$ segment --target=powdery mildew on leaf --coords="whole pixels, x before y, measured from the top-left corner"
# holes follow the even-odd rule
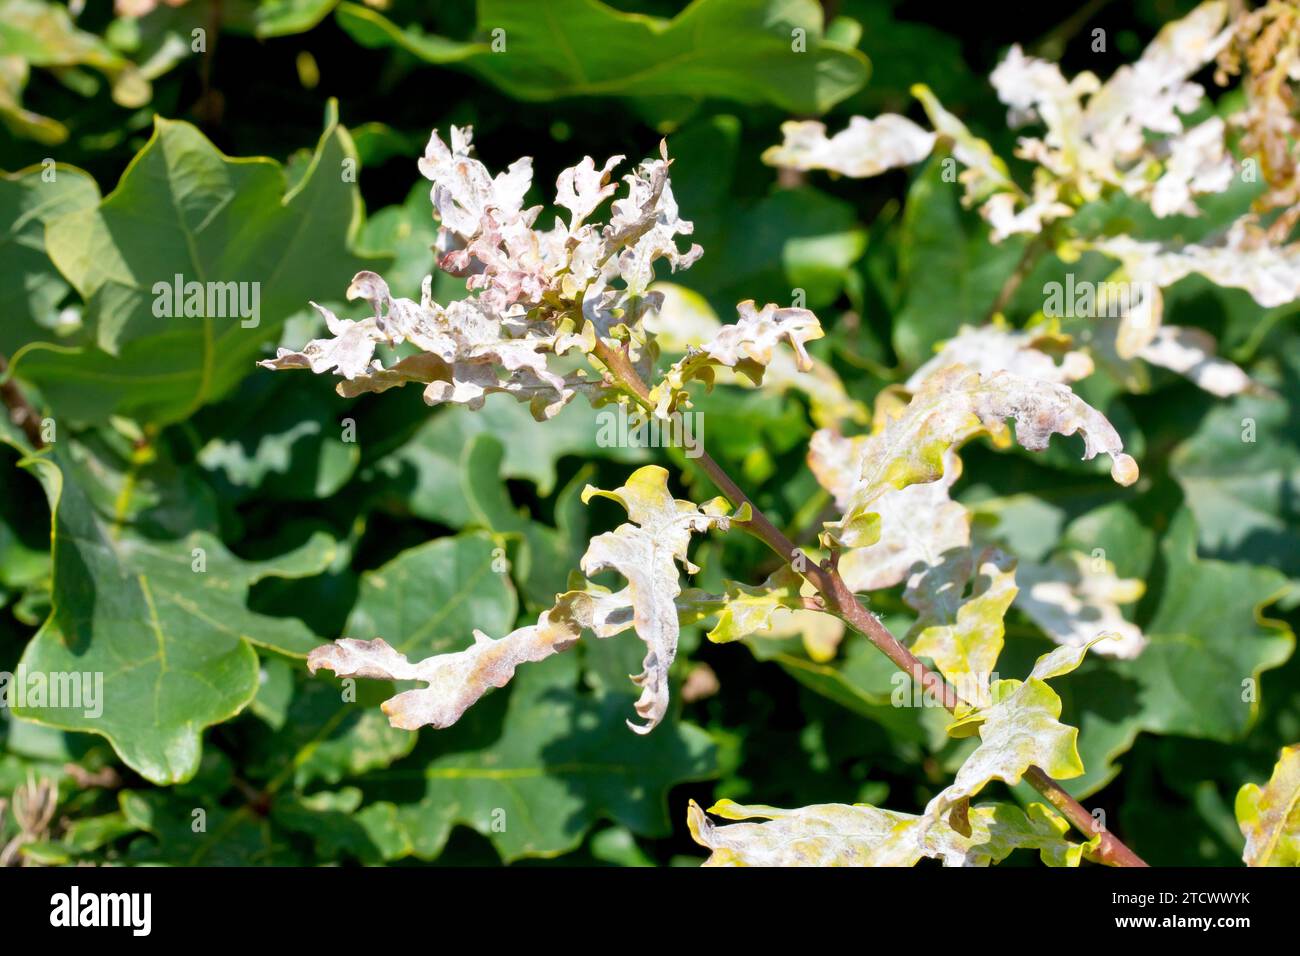
[[[1086,377],[1094,370],[1093,362],[1085,352],[1070,349],[1071,338],[1048,330],[1018,330],[999,323],[978,327],[963,325],[956,336],[942,343],[934,357],[919,367],[905,382],[905,389],[916,392],[930,375],[948,366],[960,364],[980,373],[1007,371],[1021,377],[1067,385]]]
[[[762,372],[763,388],[778,392],[796,390],[807,396],[813,421],[820,427],[829,427],[845,421],[863,424],[867,421],[866,409],[861,402],[849,396],[841,379],[831,366],[811,355],[777,348]],[[707,301],[695,291],[668,282],[655,282],[650,289],[661,296],[661,305],[657,311],[646,316],[643,326],[654,335],[662,351],[685,354],[699,343],[711,341],[723,326]],[[752,381],[723,364],[711,369],[716,382],[752,387]]]
[[[637,733],[648,733],[663,719],[669,703],[668,670],[676,655],[679,632],[678,610],[675,601],[681,591],[677,561],[691,574],[699,570],[686,556],[690,535],[716,526],[727,530],[731,518],[724,513],[726,502],[719,498],[702,506],[672,497],[667,485],[668,472],[660,466],[646,466],[634,472],[623,486],[608,492],[589,486],[582,493],[584,503],[597,495],[615,500],[625,508],[631,521],[592,539],[579,565],[587,576],[613,569],[627,579],[636,633],[648,645],[642,673],[632,679],[643,690],[635,708],[646,724],[628,724]]]
[[[1043,138],[1022,137],[1016,153],[1077,190],[1085,200],[1097,199],[1108,184],[1149,202],[1157,215],[1196,214],[1191,194],[1220,192],[1230,184],[1234,168],[1224,146],[1222,121],[1211,120],[1184,134],[1180,115],[1198,107],[1204,90],[1188,78],[1214,59],[1231,35],[1224,27],[1228,4],[1217,0],[1199,5],[1189,16],[1165,26],[1135,64],[1120,67],[1104,84],[1088,71],[1067,81],[1056,64],[1024,54],[1017,44],[989,77],[1001,99],[1010,109],[1009,120],[1012,127],[1034,122],[1047,127]],[[1165,134],[1163,163],[1148,133]]]
[[[1043,862],[1055,866],[1078,866],[1086,847],[1064,839],[1069,826],[1041,804],[1030,804],[1026,811],[1008,804],[982,805],[968,809],[964,834],[944,820],[930,826],[923,817],[866,805],[821,804],[788,811],[766,806],[744,806],[724,799],[707,811],[728,820],[764,820],[718,826],[692,801],[688,810],[688,823],[695,841],[712,851],[705,866],[912,866],[924,858],[937,858],[946,866],[986,866],[1003,860],[1017,849],[1038,849]]]
[[[1300,866],[1300,745],[1283,748],[1269,780],[1263,787],[1252,783],[1245,784],[1236,796],[1235,811],[1239,826],[1246,840],[1243,858],[1248,866]]]
[[[961,463],[954,451],[945,454],[942,478],[932,481],[884,491],[873,507],[879,518],[879,538],[867,546],[842,550],[838,569],[846,584],[855,592],[867,592],[889,587],[940,564],[949,552],[964,552],[970,545],[970,516],[964,507],[950,499],[950,488],[960,475]],[[821,429],[811,437],[807,459],[809,466],[824,488],[831,493],[841,511],[848,508],[867,448],[878,439],[878,434],[846,438],[831,430]]]
[[[1061,647],[1039,658],[1026,681],[999,680],[992,687],[993,704],[962,714],[948,729],[956,737],[978,732],[981,742],[958,771],[952,784],[932,799],[926,808],[925,819],[938,825],[953,807],[976,796],[989,782],[996,780],[1016,784],[1030,767],[1036,766],[1058,780],[1080,776],[1085,771],[1076,746],[1078,730],[1059,721],[1063,702],[1046,681],[1077,669],[1090,645]]]
[[[488,690],[505,686],[522,663],[539,661],[572,646],[580,637],[584,626],[600,632],[603,605],[583,591],[560,595],[555,606],[542,613],[536,624],[521,627],[497,640],[475,630],[475,643],[463,651],[433,656],[414,664],[382,639],[367,640],[343,639],[314,649],[308,657],[308,669],[313,673],[323,667],[342,677],[423,681],[426,687],[401,693],[380,705],[394,727],[411,730],[428,725],[439,729],[451,726]]]
[[[1259,386],[1236,364],[1217,355],[1217,346],[1213,336],[1199,328],[1162,325],[1151,340],[1138,354],[1142,360],[1184,376],[1200,388],[1218,397],[1228,397],[1246,392],[1259,391]]]
[[[912,578],[904,598],[920,615],[911,632],[911,651],[918,656],[931,659],[942,674],[972,704],[989,704],[990,679],[1004,643],[1004,616],[1018,592],[1014,559],[992,549],[978,557],[969,551],[951,553],[944,562]]]
[[[766,149],[762,158],[769,165],[800,170],[822,169],[854,178],[871,177],[890,169],[914,164],[928,156],[937,137],[904,117],[896,114],[883,114],[874,119],[858,116],[851,117],[845,129],[828,138],[825,125],[817,121],[790,121],[782,124],[783,144]]]
[[[1281,306],[1300,299],[1300,243],[1274,245],[1264,231],[1246,221],[1237,221],[1219,242],[1181,245],[1139,240],[1124,235],[1084,243],[1084,247],[1099,251],[1122,262],[1119,278],[1150,288],[1140,305],[1122,317],[1116,348],[1122,358],[1132,358],[1153,342],[1162,320],[1163,302],[1159,291],[1196,272],[1221,286],[1244,289],[1263,307]]]
[[[680,250],[679,239],[692,233],[692,224],[680,217],[669,180],[666,150],[623,177],[624,195],[612,202],[607,224],[586,221],[618,188],[608,177],[622,157],[614,157],[598,168],[590,157],[559,174],[555,203],[569,212],[569,223],[558,219],[549,231],[534,226],[541,209],[522,205],[532,181],[531,159],[522,158],[494,177],[471,153],[471,130],[452,127],[448,144],[434,131],[418,167],[432,183],[431,200],[439,227],[435,245],[440,269],[465,280],[468,296],[443,306],[431,300],[431,279],[425,278],[420,301],[392,296],[385,280],[371,272],[357,273],[347,291],[348,299],[369,301],[374,316],[357,321],[341,319],[317,305],[332,337],[310,341],[302,350],[280,349],[275,359],[260,363],[271,369],[306,367],[317,373],[335,371],[343,377],[338,392],[348,397],[414,382],[425,384],[425,402],[462,404],[477,410],[491,392],[503,392],[528,403],[538,421],[552,417],[580,391],[597,403],[608,394],[611,384],[555,361],[569,352],[591,353],[598,337],[631,350],[630,361],[644,374],[652,355],[639,321],[661,301],[649,288],[655,262],[665,259],[674,270],[689,267],[702,252],[697,244]],[[393,349],[408,343],[420,351],[387,368],[375,355],[380,346]]]
[[[751,299],[737,305],[739,317],[737,322],[721,326],[711,338],[698,346],[688,346],[685,356],[666,371],[663,380],[651,393],[650,399],[659,414],[667,414],[689,401],[683,390],[687,382],[697,378],[712,383],[712,368],[723,367],[738,371],[755,384],[762,384],[764,370],[773,360],[776,347],[784,340],[793,351],[796,368],[801,372],[812,371],[813,363],[805,348],[805,343],[822,337],[824,333],[815,315],[804,308],[782,308],[770,303],[758,310]]]
[[[871,545],[879,535],[879,517],[874,505],[889,490],[937,480],[944,474],[943,453],[984,432],[1003,445],[1010,440],[1006,419],[1016,421],[1015,439],[1028,450],[1043,450],[1053,434],[1081,434],[1085,442],[1084,460],[1105,452],[1112,460],[1111,475],[1119,484],[1130,485],[1139,477],[1136,462],[1123,451],[1119,435],[1103,415],[1073,394],[1067,386],[1024,378],[1005,371],[984,376],[958,364],[939,371],[927,379],[900,415],[888,422],[863,455],[857,481],[848,496],[849,505],[841,521],[826,526],[830,535],[848,547]]]
[[[1015,604],[1056,643],[1071,646],[1086,646],[1101,634],[1108,634],[1117,639],[1103,641],[1096,646],[1095,653],[1122,658],[1137,657],[1148,642],[1141,629],[1124,618],[1119,607],[1139,601],[1146,589],[1142,580],[1118,578],[1113,563],[1103,560],[1095,567],[1096,559],[1077,552],[1069,552],[1046,564],[1021,561],[1017,573],[1021,588]]]

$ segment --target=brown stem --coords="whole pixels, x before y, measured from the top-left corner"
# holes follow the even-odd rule
[[[41,432],[41,416],[29,402],[15,381],[5,378],[8,371],[8,363],[6,357],[0,354],[0,400],[8,410],[10,420],[21,429],[31,444],[37,449],[42,449],[45,445]]]
[[[899,668],[920,683],[924,691],[935,695],[950,713],[963,703],[956,691],[939,673],[927,667],[889,631],[877,617],[863,605],[837,572],[834,559],[828,559],[820,565],[806,560],[792,564],[820,593],[827,612],[839,617],[864,636]],[[768,519],[701,444],[697,462],[735,509],[748,504],[751,515],[744,528],[763,541],[786,562],[794,562],[798,552],[787,536]],[[1032,786],[1078,830],[1090,838],[1099,832],[1093,816],[1039,767],[1030,767],[1023,778]],[[644,406],[649,406],[649,390],[634,369],[626,354],[597,339],[596,356]],[[1102,830],[1096,856],[1102,862],[1112,866],[1145,867],[1146,863],[1109,831]]]
[[[1017,291],[1036,263],[1040,254],[1048,247],[1041,233],[1027,244],[1014,270],[1006,279],[1000,289],[997,297],[985,316],[985,324],[989,323],[995,315],[1004,311]]]

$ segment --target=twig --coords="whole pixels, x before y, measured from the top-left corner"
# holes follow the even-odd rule
[[[964,703],[955,690],[939,673],[928,668],[888,630],[878,618],[861,603],[836,570],[835,562],[829,559],[820,565],[806,561],[793,565],[819,592],[827,612],[839,617],[864,636],[899,668],[920,683],[924,691],[935,695],[951,713]],[[696,461],[735,509],[748,504],[752,517],[740,526],[764,542],[786,562],[792,562],[796,552],[795,545],[766,516],[700,444],[701,453]],[[1093,816],[1039,767],[1030,767],[1023,778],[1042,795],[1079,831],[1090,838],[1099,833]],[[625,355],[612,349],[598,337],[594,354],[644,407],[650,408],[649,391]],[[1110,866],[1143,867],[1148,865],[1110,831],[1102,829],[1096,858]]]
[[[27,399],[14,380],[7,378],[8,362],[5,356],[0,355],[0,400],[8,410],[9,417],[13,424],[20,428],[31,444],[37,449],[45,447],[41,427],[41,416]]]

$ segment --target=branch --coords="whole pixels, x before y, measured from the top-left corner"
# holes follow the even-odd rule
[[[16,383],[7,377],[8,363],[5,356],[0,355],[0,400],[8,410],[9,417],[13,424],[20,428],[34,448],[40,449],[46,446],[41,433],[41,416],[29,402]]]
[[[817,589],[828,613],[835,614],[864,636],[899,668],[919,682],[924,690],[935,695],[951,713],[964,703],[953,687],[937,672],[929,668],[896,638],[871,611],[864,606],[838,573],[833,558],[819,564],[803,562],[802,575]],[[764,542],[787,563],[792,562],[797,549],[785,534],[775,526],[704,448],[702,442],[697,462],[735,509],[747,503],[753,515],[748,522],[737,523]],[[1096,822],[1090,813],[1058,783],[1038,767],[1031,767],[1023,778],[1079,831],[1090,838],[1097,834]],[[598,337],[595,355],[645,407],[650,408],[649,390],[623,354],[612,349]],[[1110,866],[1145,867],[1146,863],[1108,830],[1101,830],[1097,858]]]

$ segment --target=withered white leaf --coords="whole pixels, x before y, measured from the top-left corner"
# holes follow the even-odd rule
[[[731,519],[725,512],[726,502],[719,498],[700,507],[689,501],[674,499],[668,489],[668,472],[660,466],[644,466],[633,473],[622,487],[607,492],[587,485],[581,496],[585,503],[596,495],[617,501],[625,508],[631,521],[592,539],[579,565],[588,576],[610,568],[627,579],[635,630],[647,646],[643,672],[632,680],[643,689],[635,710],[647,722],[640,726],[629,721],[629,726],[638,733],[648,733],[663,719],[669,702],[668,671],[676,655],[679,632],[678,610],[675,601],[681,591],[677,562],[692,574],[698,570],[686,556],[690,535],[715,526],[726,530]]]
[[[1043,450],[1053,434],[1080,434],[1084,440],[1084,460],[1103,452],[1111,458],[1111,475],[1119,484],[1130,485],[1139,477],[1136,462],[1123,451],[1119,435],[1102,414],[1074,395],[1067,385],[1030,379],[1004,371],[985,376],[956,364],[929,375],[900,415],[888,422],[863,455],[859,477],[848,497],[848,506],[841,521],[826,526],[830,536],[848,548],[873,544],[880,534],[880,519],[874,505],[888,490],[936,480],[944,474],[944,452],[984,432],[1003,445],[1011,441],[1006,419],[1015,419],[1015,439],[1028,450]]]
[[[1246,290],[1262,307],[1281,306],[1300,299],[1300,242],[1283,245],[1272,244],[1264,231],[1246,221],[1237,220],[1220,242],[1182,245],[1138,240],[1128,236],[1116,236],[1081,244],[1119,260],[1123,266],[1115,278],[1128,280],[1143,292],[1140,305],[1122,318],[1116,349],[1122,358],[1132,358],[1153,341],[1161,323],[1163,310],[1161,290],[1194,273],[1201,274],[1218,285]]]
[[[1013,127],[1036,121],[1047,127],[1044,137],[1022,137],[1016,154],[1038,164],[1051,176],[1070,183],[1086,202],[1098,198],[1107,185],[1149,202],[1157,215],[1196,212],[1191,195],[1223,191],[1231,181],[1231,168],[1223,145],[1223,123],[1211,121],[1184,135],[1181,115],[1198,107],[1204,90],[1188,79],[1214,58],[1230,37],[1231,29],[1222,29],[1228,8],[1222,0],[1211,0],[1162,29],[1135,64],[1122,66],[1104,83],[1087,71],[1067,81],[1056,64],[1023,53],[1016,44],[989,77],[1002,101],[1010,108],[1009,121]],[[1166,140],[1152,139],[1150,132],[1172,138]]]
[[[777,392],[798,391],[808,397],[812,419],[821,428],[845,422],[865,424],[868,414],[862,403],[850,397],[841,379],[831,366],[813,356],[805,354],[811,367],[801,370],[798,364],[804,359],[792,351],[776,349],[763,374],[763,387]],[[657,282],[651,288],[651,293],[661,296],[659,308],[645,318],[644,327],[654,335],[660,348],[668,353],[685,353],[702,343],[711,341],[723,326],[708,302],[698,293],[673,283]],[[716,381],[751,387],[753,381],[736,375],[734,370],[720,365],[715,368]]]
[[[474,644],[459,652],[438,655],[413,663],[382,639],[366,640],[344,639],[313,649],[308,658],[308,669],[313,674],[322,667],[341,677],[423,681],[426,687],[401,693],[380,705],[394,727],[411,730],[428,725],[437,728],[451,727],[488,689],[506,686],[521,663],[538,661],[568,648],[580,638],[583,627],[597,627],[601,610],[609,610],[584,591],[572,591],[558,597],[556,605],[543,613],[535,624],[519,628],[496,640],[476,630]]]
[[[1226,397],[1251,391],[1257,391],[1260,387],[1236,364],[1217,355],[1217,345],[1213,336],[1198,328],[1162,325],[1157,331],[1151,342],[1141,349],[1137,356],[1148,363],[1168,369],[1186,377],[1203,390],[1220,397]]]
[[[846,128],[828,138],[825,125],[815,120],[789,121],[782,124],[783,144],[768,148],[761,158],[769,165],[800,170],[822,169],[854,178],[872,177],[889,169],[914,164],[929,156],[936,137],[901,115],[886,113],[872,120],[859,115],[851,117]]]
[[[950,498],[950,488],[960,475],[961,461],[952,450],[945,454],[943,476],[935,481],[888,489],[875,501],[874,508],[879,518],[879,538],[869,545],[841,551],[838,571],[845,582],[854,592],[868,592],[889,587],[942,563],[946,554],[965,551],[970,545],[970,517],[965,508]],[[868,446],[878,440],[877,434],[846,438],[831,430],[821,429],[811,437],[807,459],[811,470],[824,488],[831,493],[840,511],[848,509]]]

